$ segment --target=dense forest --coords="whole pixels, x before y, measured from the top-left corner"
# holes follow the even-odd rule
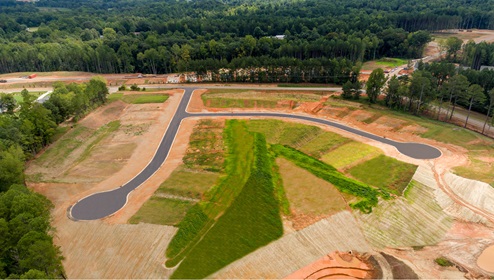
[[[17,104],[11,94],[0,94],[0,105],[4,113],[0,114],[0,278],[23,279],[42,279],[65,278],[60,250],[53,243],[53,234],[54,230],[50,225],[50,211],[53,206],[50,201],[41,195],[29,190],[24,184],[24,161],[31,158],[45,146],[51,142],[57,131],[57,124],[69,119],[77,119],[92,109],[106,102],[108,91],[105,80],[94,78],[86,84],[57,84],[51,97],[43,104],[36,102],[34,97],[26,90],[22,91],[23,101]]]
[[[257,77],[258,81],[281,80],[291,82],[303,81],[344,83],[359,62],[384,56],[391,57],[419,58],[424,46],[430,39],[428,31],[449,28],[494,28],[494,3],[477,0],[425,1],[414,0],[405,2],[397,0],[383,1],[340,0],[332,1],[309,0],[301,1],[275,0],[266,1],[212,0],[183,1],[167,0],[136,1],[122,0],[113,1],[99,0],[94,1],[44,0],[33,3],[23,3],[10,0],[1,0],[0,5],[0,73],[23,71],[49,71],[60,70],[105,73],[139,72],[146,73],[164,73],[188,71],[217,71],[223,68],[230,69],[263,68],[267,78]],[[285,74],[273,78],[270,74],[274,71]]]

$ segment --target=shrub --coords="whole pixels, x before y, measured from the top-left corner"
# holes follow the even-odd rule
[[[135,83],[131,85],[130,90],[133,91],[139,91],[140,89]]]
[[[439,257],[434,260],[437,264],[443,267],[449,267],[454,266],[454,263],[453,263],[444,257]]]

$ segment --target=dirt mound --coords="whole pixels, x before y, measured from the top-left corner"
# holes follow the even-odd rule
[[[364,279],[373,279],[374,269],[370,263],[366,261],[364,257],[357,253],[351,252],[340,252],[336,251],[327,255],[313,263],[289,275],[284,279]]]

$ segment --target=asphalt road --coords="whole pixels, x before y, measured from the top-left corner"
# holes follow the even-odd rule
[[[250,112],[234,113],[190,113],[186,112],[187,105],[195,88],[186,87],[184,95],[174,116],[168,127],[154,156],[148,165],[136,176],[124,185],[112,190],[93,194],[82,199],[72,206],[69,213],[74,220],[97,220],[109,216],[125,206],[129,194],[143,183],[157,171],[166,159],[168,155],[182,120],[189,117],[206,117],[216,116],[239,117],[277,117],[303,120],[330,126],[393,146],[401,153],[416,159],[432,159],[441,156],[441,152],[437,149],[428,145],[417,143],[404,143],[385,138],[334,122],[309,116],[278,113]]]

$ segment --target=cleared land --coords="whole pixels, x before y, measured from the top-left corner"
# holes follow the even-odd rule
[[[130,240],[129,236],[117,235],[126,240],[121,244],[109,243],[107,235],[112,236],[111,230],[102,230],[95,226],[87,229],[89,233],[81,235],[81,241],[74,245],[68,244],[79,232],[73,231],[71,221],[60,222],[60,219],[65,219],[66,206],[70,204],[70,200],[91,188],[91,183],[85,179],[69,184],[46,183],[36,185],[38,190],[51,192],[50,198],[56,202],[57,207],[55,211],[57,221],[54,226],[68,235],[61,235],[63,252],[68,252],[69,257],[66,261],[68,267],[75,270],[80,260],[85,260],[93,270],[87,271],[78,268],[77,272],[68,276],[74,278],[112,278],[111,274],[121,278],[138,277],[130,270],[141,271],[145,275],[154,278],[168,277],[171,271],[162,269],[161,265],[164,260],[164,250],[166,243],[148,251],[160,256],[152,259],[161,258],[161,262],[153,261],[143,266],[142,261],[147,253],[142,253],[142,248],[149,247],[139,245],[143,242],[150,242],[151,239],[160,237],[167,240],[171,238],[162,233],[170,228],[160,226],[163,232],[141,237],[150,240]],[[265,277],[280,278],[285,276],[296,269],[304,266],[335,250],[356,250],[360,252],[368,252],[366,248],[362,251],[359,244],[367,242],[363,237],[359,227],[350,214],[343,217],[341,223],[333,223],[324,227],[319,227],[320,223],[339,217],[342,213],[327,218],[297,232],[289,234],[284,237],[261,248],[228,266],[216,274],[226,278],[236,277],[249,278],[261,278]],[[389,201],[380,201],[378,206],[371,215],[356,214],[361,216],[370,217],[368,222],[363,222],[365,235],[374,246],[395,246],[390,244],[402,244],[407,247],[418,236],[421,243],[434,242],[443,238],[439,235],[447,228],[448,218],[443,218],[444,213],[451,209],[441,210],[441,214],[437,213],[437,205],[443,205],[443,200],[436,202],[438,190],[418,192],[417,198],[413,202],[414,186],[405,192],[407,200],[401,198]],[[464,132],[460,129],[448,131],[448,127],[441,123],[434,123],[428,128],[426,120],[420,119],[419,125],[413,124],[413,117],[394,118],[392,114],[385,111],[370,108],[369,113],[353,108],[346,111],[345,120],[358,127],[362,127],[373,130],[396,139],[409,140],[421,140],[419,135],[430,133],[427,137],[448,139],[451,145],[440,146],[449,148],[459,143],[458,137],[473,141],[453,151],[459,151],[465,153],[467,149],[482,148],[478,155],[490,153],[489,140],[484,140]],[[121,138],[133,138],[138,147],[143,145],[136,140],[148,137],[147,131],[153,128],[154,119],[147,124],[141,123],[152,114],[147,111],[159,106],[163,111],[163,104],[131,105],[117,100],[104,109],[113,114],[120,111],[114,104],[125,106],[125,112],[131,114],[131,120],[137,123],[130,123],[119,118],[101,121],[102,114],[97,117],[90,117],[85,124],[85,129],[81,130],[79,135],[86,133],[90,135],[112,121],[119,121],[120,125],[117,129],[89,149],[89,157],[73,166],[75,169],[89,161],[96,150],[117,134]],[[335,137],[323,130],[302,127],[298,128],[289,126],[278,131],[273,129],[280,123],[275,123],[264,128],[267,137],[272,137],[273,144],[284,142],[294,146],[298,149],[318,159],[328,154],[354,142],[341,136]],[[197,195],[207,189],[197,189],[190,182],[190,188],[185,188],[189,183],[184,182],[180,190],[184,189],[188,191],[180,192],[172,187],[176,184],[163,186],[163,193],[156,192],[156,197],[151,199],[158,201],[160,197],[169,200],[174,200],[177,196],[181,197],[180,201],[191,201],[187,199],[198,199]],[[380,152],[370,151],[349,163],[341,163],[342,170],[348,170],[355,166],[378,156]],[[423,228],[408,225],[404,228],[403,223],[410,223],[407,219],[412,220],[422,213],[428,215],[423,224]],[[92,259],[87,253],[105,247],[105,242],[111,244],[110,249]],[[137,256],[141,259],[134,261],[111,255],[120,249],[127,256]],[[389,229],[390,240],[383,240],[386,236],[382,237],[382,232],[367,229],[368,223],[380,230]],[[275,246],[287,236],[292,236],[291,240],[293,247],[285,243]],[[316,235],[307,235],[305,230],[318,227]],[[141,230],[147,230],[148,225],[142,224],[130,225]],[[430,164],[437,164],[450,156],[448,149],[444,157]],[[185,177],[190,168],[175,170],[186,173],[180,175]],[[335,112],[342,108],[347,109],[346,105],[342,107],[332,106]],[[224,223],[229,226],[238,219],[232,219]],[[271,250],[268,257],[259,254]],[[105,265],[109,272],[103,271],[100,265]],[[94,231],[99,231],[104,236],[98,237]],[[427,178],[434,181],[433,175],[429,174]],[[329,111],[320,110],[321,116]],[[290,134],[291,129],[296,133],[296,137]],[[318,142],[321,137],[327,137],[326,140]],[[81,154],[86,150],[77,147]],[[79,128],[75,126],[66,133]],[[437,142],[425,140],[432,144],[438,144]],[[201,149],[202,145],[197,145],[195,149]],[[68,157],[80,158],[73,156],[71,151]],[[419,207],[420,202],[428,205]],[[251,121],[246,125],[251,129]],[[221,132],[222,129],[210,127]],[[383,149],[387,155],[390,150]],[[160,185],[161,181],[157,181],[156,187]],[[386,220],[382,215],[391,217]],[[63,161],[63,156],[59,156],[59,160]],[[199,174],[211,174],[203,171]],[[153,244],[157,244],[158,240],[153,240]],[[128,132],[119,135],[123,130]],[[220,274],[226,271],[231,274]],[[166,221],[171,224],[175,221]],[[145,148],[149,150],[150,144]],[[198,166],[211,166],[207,164]],[[130,263],[128,270],[126,264]],[[248,170],[242,165],[243,170]],[[208,258],[207,253],[203,258]],[[325,144],[334,140],[331,144]],[[148,162],[144,158],[143,163]],[[90,140],[88,145],[94,141]],[[485,171],[479,170],[487,175]],[[326,245],[331,242],[331,246]]]
[[[108,225],[101,221],[79,223],[70,222],[71,226],[59,227],[56,236],[62,240],[71,240],[62,247],[62,252],[65,258],[64,265],[68,278],[75,279],[90,279],[141,278],[145,276],[149,278],[161,278],[169,276],[170,272],[162,267],[163,255],[166,248],[176,229],[171,227],[147,224],[135,225]]]
[[[290,205],[291,214],[289,219],[293,222],[293,227],[297,230],[301,229],[322,219],[336,213],[346,209],[348,205],[343,198],[338,190],[331,184],[315,176],[309,172],[297,166],[293,163],[283,158],[278,158],[276,161],[279,167],[280,174],[283,181],[283,186]]]
[[[69,206],[86,194],[104,190],[121,184],[128,180],[142,169],[151,157],[167,123],[179,101],[178,96],[172,96],[167,102],[156,104],[127,104],[120,101],[113,102],[96,110],[71,128],[67,128],[65,134],[36,159],[29,162],[27,169],[29,186],[48,197],[55,205],[53,212],[53,225],[57,230],[54,242],[60,246],[65,258],[63,263],[69,278],[163,278],[171,273],[162,267],[166,247],[177,229],[172,227],[145,224],[133,225],[116,225],[108,219],[104,221],[77,223],[68,219],[66,213]],[[134,207],[140,199],[144,202],[140,195],[145,188],[131,194],[131,201],[125,210],[112,218],[117,218]],[[117,122],[121,125],[95,144],[94,141],[102,133],[93,134],[97,131],[105,132],[111,122]],[[77,161],[86,151],[87,155],[83,161]],[[70,183],[55,183],[53,180]]]
[[[428,187],[416,181],[412,181],[406,192],[406,198],[398,198],[394,200],[380,202],[379,206],[375,207],[373,213],[369,215],[356,214],[361,222],[362,228],[370,243],[377,248],[392,247],[403,247],[433,245],[441,240],[452,225],[452,220],[434,200],[434,189]]]

